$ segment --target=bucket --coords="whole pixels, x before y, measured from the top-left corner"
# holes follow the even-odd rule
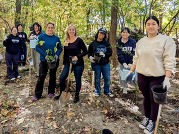
[[[154,85],[153,87],[152,85],[151,91],[152,89],[154,101],[159,104],[163,104],[167,102],[167,90],[165,87],[163,90],[163,85]]]
[[[56,61],[52,61],[54,62],[47,62],[48,64],[49,69],[54,69],[56,66]]]

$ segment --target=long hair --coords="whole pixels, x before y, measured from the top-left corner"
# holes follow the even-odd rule
[[[71,24],[66,28],[66,32],[65,45],[67,45],[69,43],[70,37],[68,33],[68,31],[70,27],[74,27],[75,31],[75,36],[77,36],[77,34],[76,27],[72,24]]]
[[[95,36],[95,41],[97,41],[99,32],[99,29],[97,33]],[[102,41],[106,41],[106,33],[105,35]]]
[[[37,25],[38,27],[39,32],[43,31],[42,30],[42,29],[41,25],[37,22],[35,22],[32,26],[34,33],[35,31],[34,30],[34,26]]]

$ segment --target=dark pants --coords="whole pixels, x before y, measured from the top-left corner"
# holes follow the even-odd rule
[[[39,67],[40,65],[39,70],[39,77],[36,84],[35,91],[35,96],[38,98],[40,98],[42,95],[44,82],[49,68],[48,69],[48,65],[47,62],[45,62],[41,61]],[[48,94],[50,93],[54,94],[55,93],[56,81],[56,72],[59,65],[59,60],[56,64],[56,67],[54,69],[50,69],[49,74],[50,75],[49,82],[48,90]]]
[[[8,78],[12,79],[10,78],[17,78],[15,77],[19,76],[18,69],[18,61],[19,57],[18,59],[18,54],[14,55],[13,54],[9,54],[7,51],[5,57],[6,58],[7,72],[7,74]]]
[[[74,71],[74,73],[76,84],[76,95],[80,95],[79,94],[81,87],[81,77],[84,69],[84,65],[78,66],[73,65],[72,67],[72,71]],[[60,83],[60,90],[61,92],[65,90],[66,86],[65,81],[67,79],[69,71],[69,65],[67,64],[65,65],[64,66],[64,67],[62,71],[59,79]]]
[[[155,85],[161,85],[165,77],[166,76],[154,77],[150,76],[149,78],[149,76],[145,76],[139,73],[138,74],[138,83],[139,89],[142,93],[144,97],[143,103],[145,116],[154,122],[156,121],[159,107],[159,104],[155,103],[151,89],[152,86]]]
[[[23,51],[20,51],[19,54],[19,60],[18,64],[24,66],[26,65],[27,53],[27,49],[26,45],[23,45]],[[21,56],[24,55],[24,58],[22,60]]]

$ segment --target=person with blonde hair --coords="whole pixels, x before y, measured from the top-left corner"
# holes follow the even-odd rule
[[[84,68],[84,62],[83,58],[86,54],[87,56],[87,49],[85,44],[81,38],[77,36],[77,34],[76,29],[74,25],[71,24],[67,27],[66,32],[66,36],[64,48],[63,65],[64,66],[59,79],[60,85],[60,94],[54,98],[58,100],[61,94],[63,90],[64,91],[66,87],[65,80],[67,79],[70,65],[71,62],[72,64],[72,70],[74,73],[75,78],[76,82],[76,91],[74,99],[74,101],[72,102],[77,103],[79,100],[79,95],[81,87],[81,79]]]

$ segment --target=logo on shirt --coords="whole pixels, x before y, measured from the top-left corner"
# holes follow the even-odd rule
[[[19,43],[19,40],[17,39],[12,39],[12,42],[15,43]]]

